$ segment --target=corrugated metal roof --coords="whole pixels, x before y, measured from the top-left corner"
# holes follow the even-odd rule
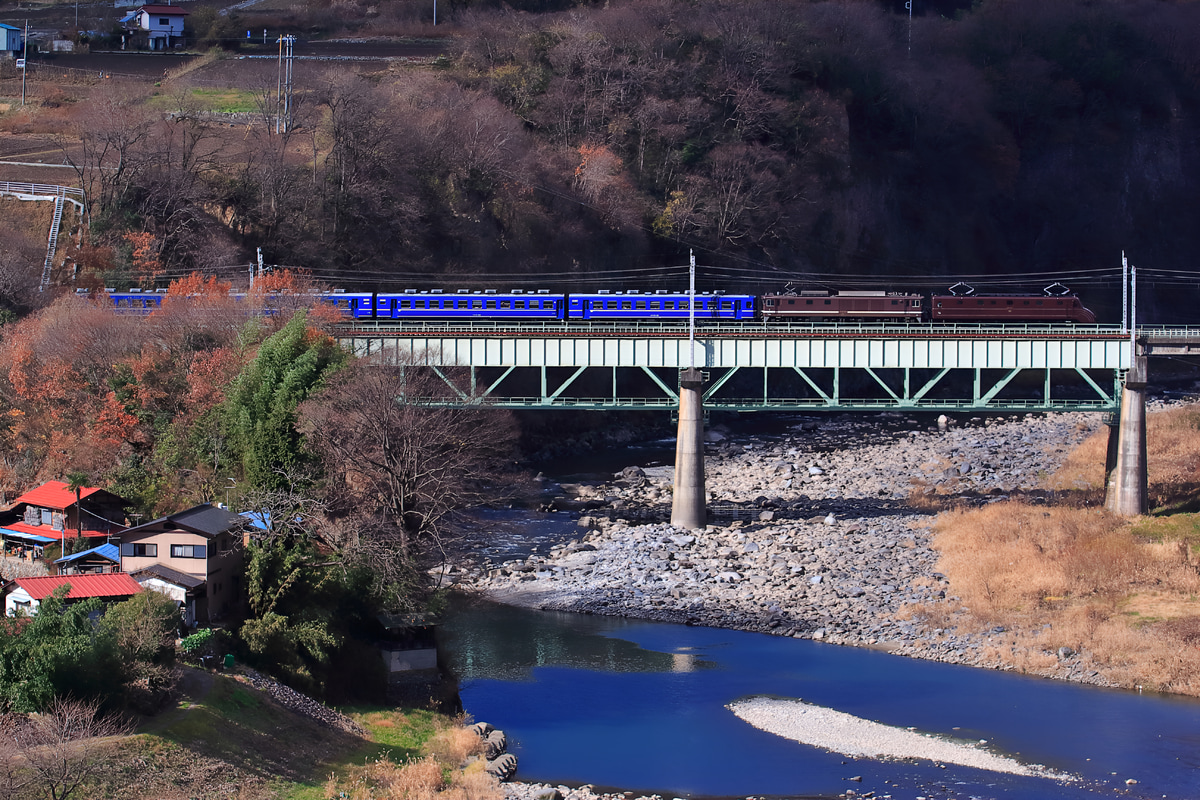
[[[63,532],[49,525],[41,525],[35,526],[22,522],[13,522],[3,526],[5,530],[27,535],[31,535],[46,538],[52,541],[60,541],[63,537]],[[102,531],[90,530],[85,528],[83,532],[85,538],[107,537],[109,534]],[[76,538],[73,527],[68,533],[68,538]]]
[[[14,503],[26,503],[42,507],[61,510],[74,505],[76,501],[75,493],[68,488],[69,484],[59,481],[52,480],[18,497]],[[103,490],[97,487],[83,487],[80,493],[80,499],[86,498],[95,493]]]
[[[106,544],[57,559],[54,563],[60,563],[69,562],[90,555],[97,555],[116,562],[120,561],[119,548],[115,545],[106,543]]]
[[[39,545],[51,543],[57,541],[57,539],[20,530],[16,530],[11,527],[0,528],[3,535],[20,540],[32,542]]]
[[[94,574],[16,578],[10,585],[19,586],[34,599],[39,601],[49,596],[59,587],[69,584],[70,588],[67,599],[82,599],[94,597],[127,597],[139,593],[143,588],[126,573],[106,573]]]

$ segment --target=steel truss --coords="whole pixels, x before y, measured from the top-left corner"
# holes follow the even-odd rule
[[[1118,331],[1042,332],[1037,336],[999,337],[991,333],[970,338],[960,330],[947,337],[927,332],[900,338],[885,331],[840,336],[828,331],[800,336],[697,335],[695,362],[705,373],[704,407],[709,410],[807,410],[1016,411],[1115,410],[1119,403],[1121,383],[1128,366],[1128,345]],[[690,357],[687,337],[632,334],[571,336],[565,332],[532,331],[527,335],[460,332],[356,332],[340,335],[342,345],[385,366],[428,370],[439,376],[447,391],[442,396],[406,397],[407,402],[438,404],[481,404],[514,409],[678,409],[678,371],[686,368]]]

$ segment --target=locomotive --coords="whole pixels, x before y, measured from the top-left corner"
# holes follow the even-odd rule
[[[913,292],[812,290],[793,290],[757,295],[747,294],[627,291],[582,293],[552,293],[547,290],[499,292],[492,290],[373,292],[330,291],[318,294],[315,299],[338,308],[345,317],[358,320],[569,321],[672,320],[772,322],[794,320],[816,322],[858,321],[877,322],[998,322],[1095,323],[1095,315],[1061,284],[1052,284],[1041,293],[977,294],[973,288],[960,283],[944,294],[921,295]],[[106,290],[114,309],[128,313],[148,313],[161,305],[164,292]]]

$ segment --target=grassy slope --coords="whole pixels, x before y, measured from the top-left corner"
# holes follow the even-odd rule
[[[85,797],[142,800],[204,797],[211,798],[314,800],[325,797],[325,785],[331,774],[344,774],[355,766],[385,758],[398,763],[417,756],[436,730],[452,722],[425,710],[360,710],[353,715],[368,731],[367,738],[332,730],[278,705],[270,697],[235,678],[186,669],[180,698],[174,707],[142,723],[136,734],[110,744],[109,768],[86,789]]]

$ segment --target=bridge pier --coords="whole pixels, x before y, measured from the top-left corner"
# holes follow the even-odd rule
[[[1113,463],[1106,487],[1106,507],[1113,513],[1124,516],[1134,516],[1148,513],[1147,487],[1148,483],[1145,396],[1148,368],[1146,354],[1135,355],[1123,387],[1114,458],[1111,454],[1114,449],[1110,429],[1109,461]]]
[[[671,525],[691,530],[701,529],[706,526],[706,502],[704,459],[704,429],[702,395],[703,379],[701,371],[692,367],[680,373],[680,383],[678,424]]]

